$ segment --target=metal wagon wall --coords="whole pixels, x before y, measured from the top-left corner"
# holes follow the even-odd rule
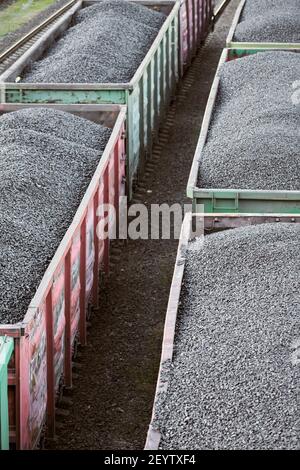
[[[14,346],[13,339],[6,336],[0,336],[0,450],[9,450],[9,421],[8,398],[8,364],[12,355]]]
[[[119,197],[125,194],[124,178],[125,174],[125,126],[126,108],[118,106],[104,106],[98,105],[84,106],[78,105],[62,106],[52,105],[52,107],[77,114],[112,128],[112,134],[101,158],[93,177],[70,226],[56,252],[31,302],[22,322],[15,324],[0,325],[0,335],[13,338],[14,350],[8,368],[8,387],[10,438],[11,445],[19,449],[32,449],[38,443],[45,423],[49,437],[55,433],[55,404],[57,395],[62,386],[72,386],[72,355],[74,343],[77,338],[83,346],[86,342],[86,316],[89,305],[97,306],[100,267],[108,271],[110,239],[104,237],[106,213],[98,213],[98,206],[109,203],[118,211]],[[0,113],[19,109],[24,106],[0,105]]]
[[[181,0],[180,17],[180,59],[181,75],[188,68],[198,49],[205,39],[210,30],[213,18],[213,0]]]

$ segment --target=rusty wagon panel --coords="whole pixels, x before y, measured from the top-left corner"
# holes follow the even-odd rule
[[[48,105],[58,109],[77,114],[112,128],[112,134],[88,188],[74,217],[73,221],[60,244],[31,302],[22,322],[16,324],[0,325],[0,335],[14,338],[14,351],[8,367],[8,380],[10,439],[11,446],[20,449],[33,449],[37,444],[46,423],[48,435],[53,436],[55,431],[55,406],[56,398],[62,386],[72,386],[72,354],[76,337],[83,346],[86,342],[86,317],[89,304],[97,306],[100,267],[108,271],[110,238],[98,237],[100,223],[102,220],[102,231],[106,229],[103,219],[106,214],[100,215],[97,210],[101,204],[111,203],[118,211],[119,197],[125,195],[125,126],[126,110],[125,106],[109,105]],[[24,105],[0,105],[0,113],[10,112],[24,107]]]

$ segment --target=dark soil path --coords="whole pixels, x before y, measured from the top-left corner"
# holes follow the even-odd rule
[[[177,246],[177,240],[146,241],[138,240],[115,248],[116,260],[112,271],[101,293],[99,312],[92,317],[88,340],[88,346],[81,351],[79,373],[71,395],[72,403],[68,410],[69,415],[61,419],[56,441],[47,444],[50,449],[143,449],[151,414],[160,358],[162,335]],[[226,9],[204,47],[200,51],[182,84],[175,102],[171,107],[162,136],[166,142],[151,161],[145,178],[138,190],[135,199],[148,204],[159,203],[190,202],[185,199],[186,186],[208,96],[218,62],[234,13],[239,1],[233,0]]]

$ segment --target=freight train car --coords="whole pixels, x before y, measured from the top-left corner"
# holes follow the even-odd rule
[[[11,67],[0,78],[0,82],[4,82],[2,97],[3,102],[12,103],[55,103],[120,104],[127,105],[128,112],[127,123],[128,157],[127,180],[128,194],[131,198],[133,185],[137,175],[142,173],[146,160],[151,154],[153,143],[157,137],[158,129],[171,98],[174,94],[181,70],[182,73],[190,63],[197,49],[208,34],[212,19],[212,0],[189,0],[178,2],[165,0],[151,1],[138,1],[134,3],[165,14],[166,19],[152,45],[130,80],[125,83],[96,83],[93,79],[88,83],[80,83],[80,77],[74,83],[26,83],[22,81],[26,69],[44,56],[58,42],[61,35],[67,32],[74,23],[75,16],[85,8],[97,5],[97,1],[88,0],[78,2],[53,26]],[[124,21],[124,30],[126,35],[126,21]],[[118,63],[111,66],[118,68]]]
[[[217,72],[211,89],[187,186],[187,194],[193,201],[193,211],[198,212],[197,207],[203,208],[208,213],[222,212],[251,213],[300,213],[300,192],[298,188],[297,171],[292,165],[298,165],[297,151],[299,116],[297,106],[293,101],[293,83],[297,78],[297,73],[300,68],[300,55],[292,52],[284,52],[276,51],[244,57],[232,62],[227,62],[229,54],[226,48],[222,54]],[[226,72],[226,91],[222,82],[221,71],[224,66]],[[251,93],[246,91],[251,85]],[[279,79],[281,83],[279,92]]]
[[[292,0],[289,3],[280,1],[274,3],[270,6],[265,0],[260,1],[254,0],[242,0],[238,7],[226,40],[226,46],[229,50],[230,59],[237,58],[246,55],[269,50],[283,50],[300,51],[300,39],[299,32],[300,16],[299,5],[296,0]]]
[[[87,77],[86,83],[82,83],[82,71],[74,81],[70,77],[68,83],[45,83],[46,78],[43,83],[29,83],[22,81],[28,67],[34,65],[46,54],[51,54],[51,47],[59,43],[59,39],[63,33],[71,34],[73,41],[75,16],[86,12],[90,8],[95,7],[95,2],[82,1],[80,0],[53,26],[11,67],[0,77],[0,82],[4,82],[4,92],[3,101],[10,103],[104,104],[116,104],[127,105],[127,131],[128,153],[127,184],[129,196],[131,196],[133,183],[138,171],[142,171],[146,159],[151,153],[152,145],[169,102],[174,93],[179,76],[179,15],[180,3],[172,1],[145,3],[152,10],[158,11],[166,15],[165,20],[149,50],[146,52],[140,65],[136,66],[132,78],[125,83],[112,82],[96,83],[95,79]],[[92,55],[91,46],[87,51],[87,56],[84,55],[84,43],[80,42],[83,56],[79,59],[80,65]],[[122,72],[121,66],[110,58],[109,66],[117,72]],[[126,16],[120,16],[124,21],[123,31],[117,32],[121,39],[126,37]],[[69,60],[70,68],[74,67],[72,46],[69,58],[67,53],[63,56]],[[84,25],[80,32],[89,36],[89,27]],[[100,60],[94,58],[87,62],[91,68],[92,64]],[[129,50],[129,58],[137,60]],[[97,44],[97,48],[101,49],[104,44]],[[122,67],[126,66],[126,61],[122,61]],[[151,31],[151,25],[146,31]],[[13,83],[21,79],[20,83]],[[108,27],[104,23],[103,28]],[[101,53],[106,54],[105,49]],[[76,22],[75,28],[79,26]]]
[[[295,258],[298,248],[300,216],[286,215],[217,214],[208,216],[187,214],[183,223],[171,287],[165,322],[160,366],[152,415],[144,450],[237,449],[292,449],[299,448],[299,436],[297,428],[298,367],[297,352],[300,348],[297,333],[299,326],[297,308],[299,279]]]
[[[108,272],[110,239],[103,235],[107,224],[103,221],[107,214],[98,210],[104,204],[110,204],[118,211],[119,197],[125,195],[125,168],[126,154],[125,146],[126,108],[118,105],[50,105],[46,108],[64,111],[82,117],[111,129],[111,135],[92,178],[75,215],[44,275],[21,321],[14,323],[0,325],[0,337],[6,337],[8,341],[13,341],[12,348],[2,353],[4,346],[1,342],[0,367],[1,374],[5,373],[8,357],[11,355],[8,365],[8,396],[10,444],[15,449],[31,449],[36,446],[46,425],[48,435],[53,437],[55,430],[55,410],[56,398],[62,386],[72,386],[72,354],[76,341],[85,346],[87,313],[91,306],[98,306],[99,270]],[[0,113],[4,114],[30,107],[25,105],[1,105]],[[7,437],[6,422],[1,415],[1,435],[3,446],[7,446]],[[5,397],[1,394],[4,405],[3,411],[5,416]],[[5,387],[5,381],[0,380],[1,386]],[[36,105],[29,108],[41,108]]]

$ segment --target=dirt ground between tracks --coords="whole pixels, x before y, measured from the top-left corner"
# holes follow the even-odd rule
[[[21,39],[25,34],[29,33],[32,29],[36,27],[49,17],[52,14],[60,8],[67,4],[71,0],[53,0],[53,4],[49,6],[41,11],[35,13],[32,19],[21,26],[17,28],[13,31],[8,33],[3,36],[0,36],[0,53],[5,51],[7,49],[17,41]],[[4,12],[5,8],[17,2],[13,0],[5,0],[0,3],[0,12]],[[10,21],[13,23],[13,16]],[[1,14],[0,16],[0,24],[1,22]],[[12,25],[12,29],[14,29]]]
[[[145,241],[139,239],[121,247],[119,258],[101,291],[99,312],[91,318],[87,347],[81,350],[79,372],[71,395],[73,404],[69,408],[69,415],[60,420],[56,440],[47,443],[47,449],[79,449],[130,450],[143,448],[150,420],[159,365],[164,322],[177,248],[177,240]],[[208,96],[218,62],[238,1],[233,0],[226,9],[204,47],[199,53],[179,90],[175,105],[175,122],[169,133],[168,143],[163,148],[154,168],[142,181],[142,187],[134,199],[148,203],[181,203],[189,202],[185,197],[186,186]]]

